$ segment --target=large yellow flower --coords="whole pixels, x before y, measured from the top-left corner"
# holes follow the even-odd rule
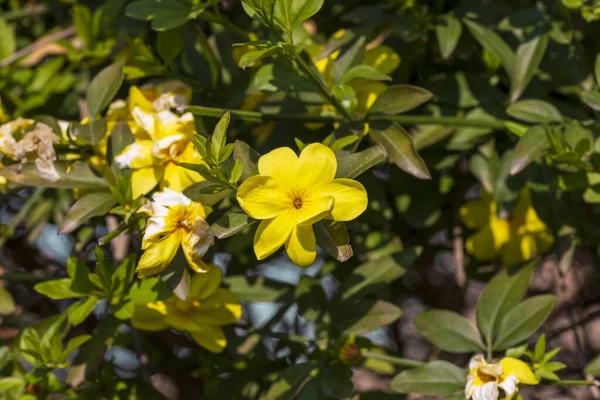
[[[322,144],[315,143],[306,146],[298,157],[293,150],[287,147],[275,149],[260,158],[258,164],[259,175],[251,177],[242,184],[237,193],[238,202],[244,211],[253,218],[262,220],[254,236],[254,250],[259,261],[272,254],[284,244],[288,254],[294,263],[302,267],[309,267],[316,259],[316,241],[312,226],[316,222],[324,218],[339,221],[353,220],[365,211],[368,202],[366,190],[359,182],[349,179],[334,179],[337,168],[337,162],[333,151]]]
[[[553,237],[548,228],[538,216],[531,202],[531,196],[529,190],[525,189],[521,194],[516,206],[507,218],[498,218],[497,213],[497,205],[490,195],[486,193],[479,199],[468,201],[460,210],[461,219],[470,229],[479,229],[476,233],[467,238],[466,245],[467,251],[477,259],[481,261],[490,261],[500,256],[504,264],[508,266],[532,259],[535,255],[541,255],[549,250],[553,242]]]
[[[526,363],[520,360],[514,358],[508,357],[503,358],[500,362],[491,364],[487,363],[482,355],[476,355],[471,360],[469,364],[469,374],[465,391],[465,396],[467,400],[497,400],[500,394],[500,390],[504,391],[505,400],[511,400],[518,393],[518,383],[534,385],[538,383],[534,374]]]
[[[136,198],[146,194],[159,184],[161,188],[168,188],[181,192],[192,184],[203,180],[202,176],[195,172],[179,166],[176,163],[183,162],[198,164],[202,162],[201,157],[190,140],[195,132],[195,126],[192,114],[188,113],[179,116],[167,110],[156,114],[152,120],[153,128],[148,127],[143,131],[151,138],[145,139],[136,138],[135,142],[128,146],[114,159],[120,168],[133,168],[131,179],[132,185],[132,197]]]
[[[206,265],[202,258],[214,241],[213,235],[208,232],[209,225],[206,221],[206,211],[202,204],[192,201],[184,195],[173,191],[169,189],[153,194],[153,200],[139,210],[149,216],[142,242],[142,249],[145,250],[137,266],[138,275],[143,278],[158,273],[166,268],[174,258],[181,244],[186,259],[191,268],[198,272],[206,272]]]
[[[172,328],[179,331],[188,332],[199,345],[212,352],[219,353],[225,348],[227,341],[221,326],[234,323],[242,316],[241,303],[235,294],[224,288],[220,288],[222,277],[221,271],[218,267],[211,265],[206,273],[198,273],[193,275],[190,282],[188,296],[186,300],[173,296],[163,301],[154,302],[136,306],[132,318],[132,325],[139,329],[150,331],[157,331]]]

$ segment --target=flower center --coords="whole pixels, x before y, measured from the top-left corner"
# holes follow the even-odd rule
[[[493,382],[497,381],[497,377],[494,376],[486,373],[480,370],[478,370],[477,375],[478,377],[484,384],[489,382]]]
[[[303,203],[302,204],[302,199],[298,197],[298,198],[295,199],[293,204],[296,209],[300,209],[301,208]]]

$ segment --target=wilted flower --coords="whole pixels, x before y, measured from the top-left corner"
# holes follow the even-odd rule
[[[298,157],[292,149],[285,147],[274,150],[261,157],[258,163],[259,175],[251,177],[242,183],[237,193],[238,202],[244,211],[253,218],[262,220],[254,236],[254,250],[259,261],[272,254],[285,243],[287,252],[293,262],[302,267],[309,267],[316,259],[316,241],[312,226],[316,222],[322,219],[330,219],[338,221],[348,221],[354,219],[364,212],[367,206],[367,193],[361,183],[351,179],[334,179],[337,168],[337,161],[332,150],[321,144],[316,143],[306,146]]]
[[[60,139],[52,130],[48,125],[29,119],[18,118],[17,120],[12,121],[0,126],[0,151],[10,158],[21,162],[34,161],[40,176],[45,179],[51,181],[56,181],[60,178],[54,166],[54,162],[57,158],[53,145],[60,143]],[[21,139],[17,141],[18,136]]]
[[[153,200],[139,210],[149,216],[142,242],[142,249],[145,250],[138,264],[136,271],[140,277],[145,277],[159,273],[168,266],[175,256],[181,245],[186,259],[191,268],[198,272],[206,272],[206,265],[202,258],[214,241],[214,236],[208,232],[209,226],[205,219],[207,213],[202,204],[192,201],[184,195],[173,191],[169,189],[153,194]]]
[[[150,331],[157,331],[172,328],[179,331],[188,332],[199,345],[212,352],[219,353],[226,347],[227,341],[221,326],[231,324],[240,318],[242,314],[240,302],[236,295],[227,289],[219,287],[222,279],[222,272],[217,266],[209,265],[207,272],[194,274],[191,279],[189,286],[189,291],[186,301],[174,296],[162,301],[158,301],[136,306],[132,318],[132,325],[139,329]]]
[[[553,237],[548,228],[538,216],[531,202],[531,196],[529,190],[525,189],[521,194],[516,206],[506,218],[498,218],[497,213],[497,204],[488,193],[484,193],[481,198],[467,202],[460,210],[461,219],[470,229],[479,229],[476,233],[467,238],[466,245],[467,251],[477,259],[483,261],[490,261],[500,256],[505,265],[510,265],[529,260],[533,257],[547,252],[553,244]]]
[[[526,363],[520,360],[510,357],[506,357],[494,364],[487,363],[482,355],[476,355],[471,360],[469,364],[469,374],[465,391],[465,396],[467,400],[497,400],[500,394],[500,390],[504,391],[505,400],[510,400],[518,393],[518,387],[519,383],[534,385],[538,383],[534,374]]]

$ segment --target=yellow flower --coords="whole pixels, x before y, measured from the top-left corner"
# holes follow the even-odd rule
[[[476,233],[467,238],[466,245],[467,251],[477,259],[481,261],[490,261],[500,256],[504,264],[508,266],[532,259],[535,255],[540,255],[548,251],[552,245],[553,238],[548,228],[538,216],[531,203],[530,191],[526,188],[521,194],[516,206],[507,218],[498,218],[497,213],[497,205],[489,194],[484,194],[480,199],[468,201],[460,210],[461,219],[470,229],[479,229]]]
[[[198,272],[204,272],[206,265],[202,258],[214,241],[213,235],[208,232],[209,225],[206,221],[206,211],[202,204],[192,201],[184,195],[173,191],[169,189],[153,194],[153,200],[139,210],[149,216],[142,242],[142,248],[144,252],[140,259],[136,271],[141,278],[156,274],[165,269],[173,259],[181,244],[186,259],[191,268]]]
[[[287,253],[293,262],[302,267],[309,267],[316,259],[316,241],[312,226],[316,222],[324,218],[339,221],[348,221],[354,219],[364,212],[368,202],[366,190],[359,182],[349,179],[334,179],[337,168],[337,162],[333,151],[322,144],[314,143],[305,147],[299,157],[288,147],[278,148],[261,157],[258,163],[259,175],[251,177],[242,184],[237,193],[237,199],[241,207],[250,217],[262,220],[254,236],[254,250],[258,260],[266,258],[285,244]]]
[[[168,110],[158,113],[153,121],[154,129],[144,131],[150,135],[150,139],[142,139],[136,138],[135,142],[125,148],[122,153],[115,157],[115,161],[120,168],[133,168],[131,178],[132,186],[132,195],[134,199],[146,194],[152,190],[159,183],[161,188],[169,188],[179,193],[194,183],[202,181],[202,176],[195,172],[176,165],[180,162],[195,163],[201,163],[202,159],[191,141],[195,128],[193,116],[188,112],[180,117]]]
[[[198,273],[193,275],[190,282],[188,295],[186,301],[174,296],[162,301],[154,302],[136,306],[132,318],[132,325],[139,329],[150,331],[157,331],[172,328],[179,331],[188,332],[199,345],[212,352],[219,353],[226,347],[227,341],[221,326],[234,323],[242,316],[241,303],[235,294],[224,288],[220,288],[222,277],[221,271],[218,267],[211,265],[206,273]]]
[[[466,400],[497,400],[500,394],[500,390],[504,391],[505,400],[510,400],[518,393],[518,383],[534,385],[538,383],[534,374],[526,363],[520,360],[514,358],[508,357],[503,358],[499,363],[489,364],[485,361],[483,355],[476,355],[471,360],[469,364],[469,373],[465,393]]]

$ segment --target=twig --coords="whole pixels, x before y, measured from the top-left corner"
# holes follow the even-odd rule
[[[5,67],[9,65],[23,57],[29,54],[50,43],[65,39],[75,34],[75,27],[70,27],[63,30],[57,32],[53,34],[43,37],[26,47],[1,60],[0,61],[0,67]]]
[[[123,223],[115,229],[104,236],[98,240],[98,245],[103,246],[109,243],[118,236],[129,229],[137,222],[137,219],[134,215],[127,223]]]
[[[363,357],[375,359],[388,362],[392,364],[407,368],[415,368],[423,366],[425,364],[424,362],[403,358],[367,351],[362,352]]]

